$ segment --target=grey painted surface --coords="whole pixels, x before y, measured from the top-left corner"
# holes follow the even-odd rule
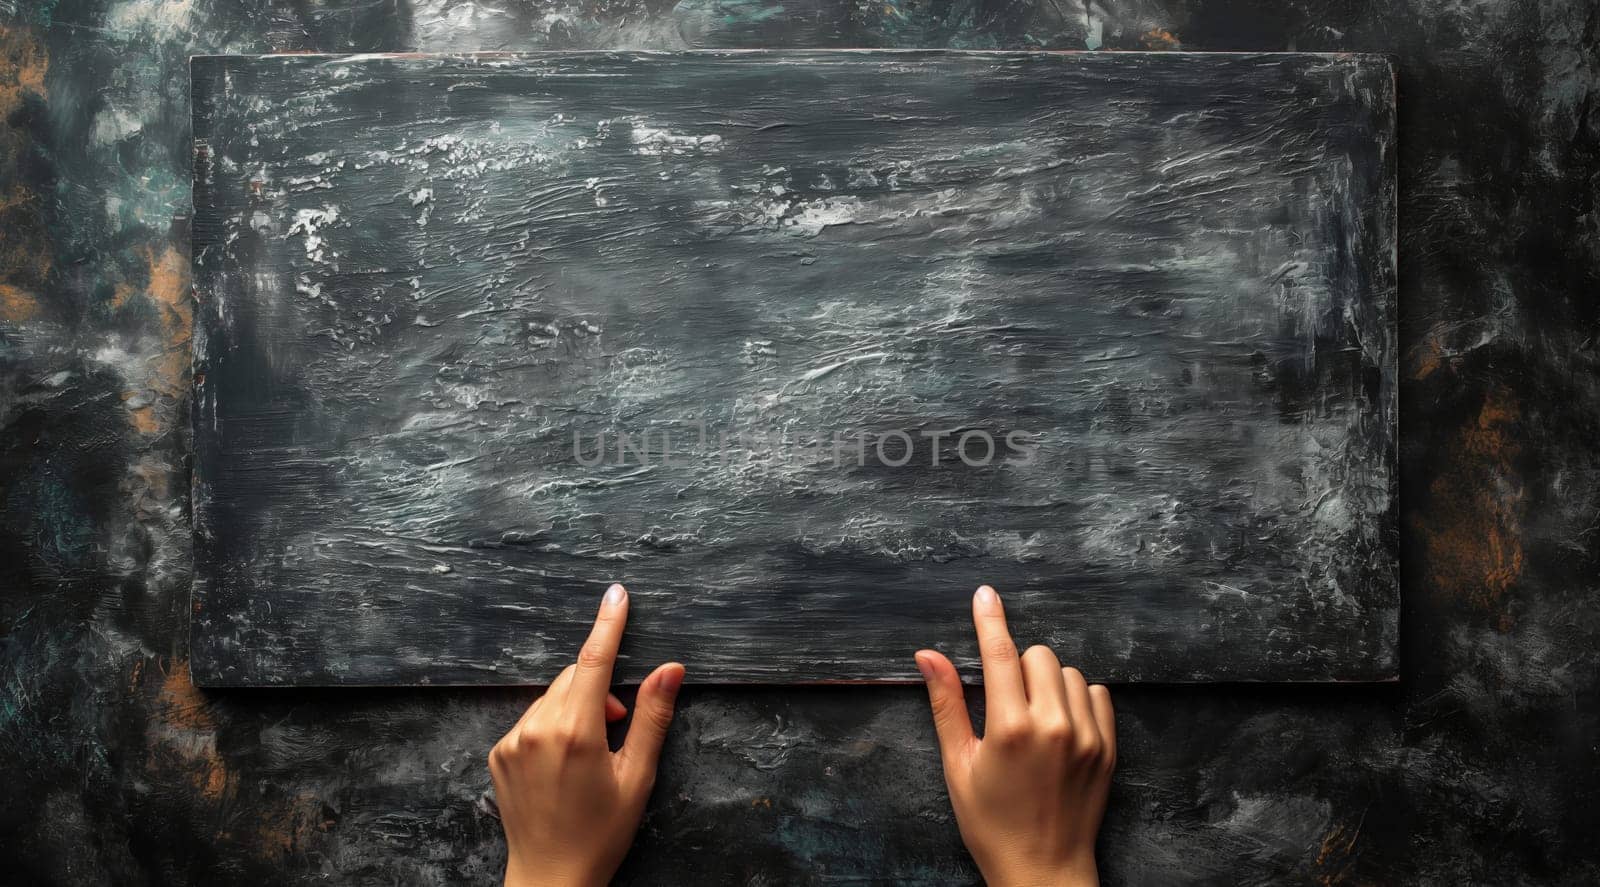
[[[1121,680],[1367,680],[1394,676],[1396,637],[1393,75],[1374,55],[778,53],[443,57],[204,57],[195,59],[196,525],[200,548],[191,667],[202,685],[546,682],[568,662],[608,581],[623,580],[634,592],[622,679],[678,657],[703,681],[915,680],[910,651],[931,643],[973,658],[967,599],[982,581],[1003,589],[1018,634],[1046,642],[1093,677]]]

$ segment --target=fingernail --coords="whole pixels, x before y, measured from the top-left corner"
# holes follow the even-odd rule
[[[991,586],[983,585],[976,590],[975,596],[975,600],[982,605],[986,607],[992,607],[999,604],[999,599],[995,590]]]
[[[669,694],[674,694],[680,689],[686,671],[683,667],[678,668],[670,668],[661,673],[660,684],[662,690]]]
[[[626,598],[627,593],[623,586],[619,584],[612,584],[605,593],[602,604],[608,607],[613,607],[621,605]]]
[[[915,656],[916,664],[925,681],[931,681],[933,678],[933,671],[931,663],[923,654],[919,653]]]

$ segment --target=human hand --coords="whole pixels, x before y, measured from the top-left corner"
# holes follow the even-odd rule
[[[957,670],[945,656],[929,649],[916,652],[916,660],[927,685],[949,792],[961,836],[989,886],[1099,884],[1093,848],[1106,804],[1116,753],[1113,710],[1109,692],[1103,685],[1088,686],[1077,668],[1063,668],[1049,647],[1031,646],[1020,658],[1006,625],[1002,603],[992,587],[981,586],[973,598],[973,614],[982,658],[987,710],[984,738],[975,737]]]
[[[621,750],[611,753],[606,739],[606,721],[619,719],[627,713],[621,702],[607,692],[628,611],[628,596],[622,585],[613,585],[606,591],[594,626],[574,665],[568,666],[489,753],[489,765],[508,849],[505,883],[509,886],[604,885],[613,875],[629,849],[654,782],[658,759],[685,670],[680,663],[665,663],[654,670],[640,685],[634,717]]]

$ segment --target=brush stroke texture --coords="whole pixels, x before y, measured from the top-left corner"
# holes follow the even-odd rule
[[[1048,643],[1095,678],[1119,680],[1372,680],[1394,675],[1398,607],[1394,516],[1393,80],[1386,61],[1364,56],[925,53],[699,53],[511,56],[197,58],[194,62],[197,569],[191,667],[202,685],[545,682],[570,658],[604,582],[626,580],[636,600],[620,676],[678,657],[703,681],[913,680],[910,650],[932,643],[972,661],[965,601],[980,580],[1003,589],[1019,641]],[[924,432],[1028,432],[1036,457],[969,467],[946,436],[936,453]],[[837,465],[816,435],[911,432],[912,461]],[[656,434],[651,465],[617,464],[616,431]],[[745,442],[725,460],[693,439],[700,424]],[[574,459],[573,437],[610,439],[603,466]],[[661,432],[672,434],[674,465],[662,465]]]

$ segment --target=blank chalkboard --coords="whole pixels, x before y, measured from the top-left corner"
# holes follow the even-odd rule
[[[701,682],[915,681],[914,649],[931,645],[973,662],[968,598],[980,582],[1000,588],[1019,644],[1047,643],[1095,679],[1122,681],[1361,681],[1393,678],[1397,649],[1394,90],[1389,62],[1369,55],[767,52],[208,57],[194,59],[195,529],[192,671],[202,685],[545,683],[572,659],[607,582],[626,582],[634,600],[618,679],[676,658]]]

